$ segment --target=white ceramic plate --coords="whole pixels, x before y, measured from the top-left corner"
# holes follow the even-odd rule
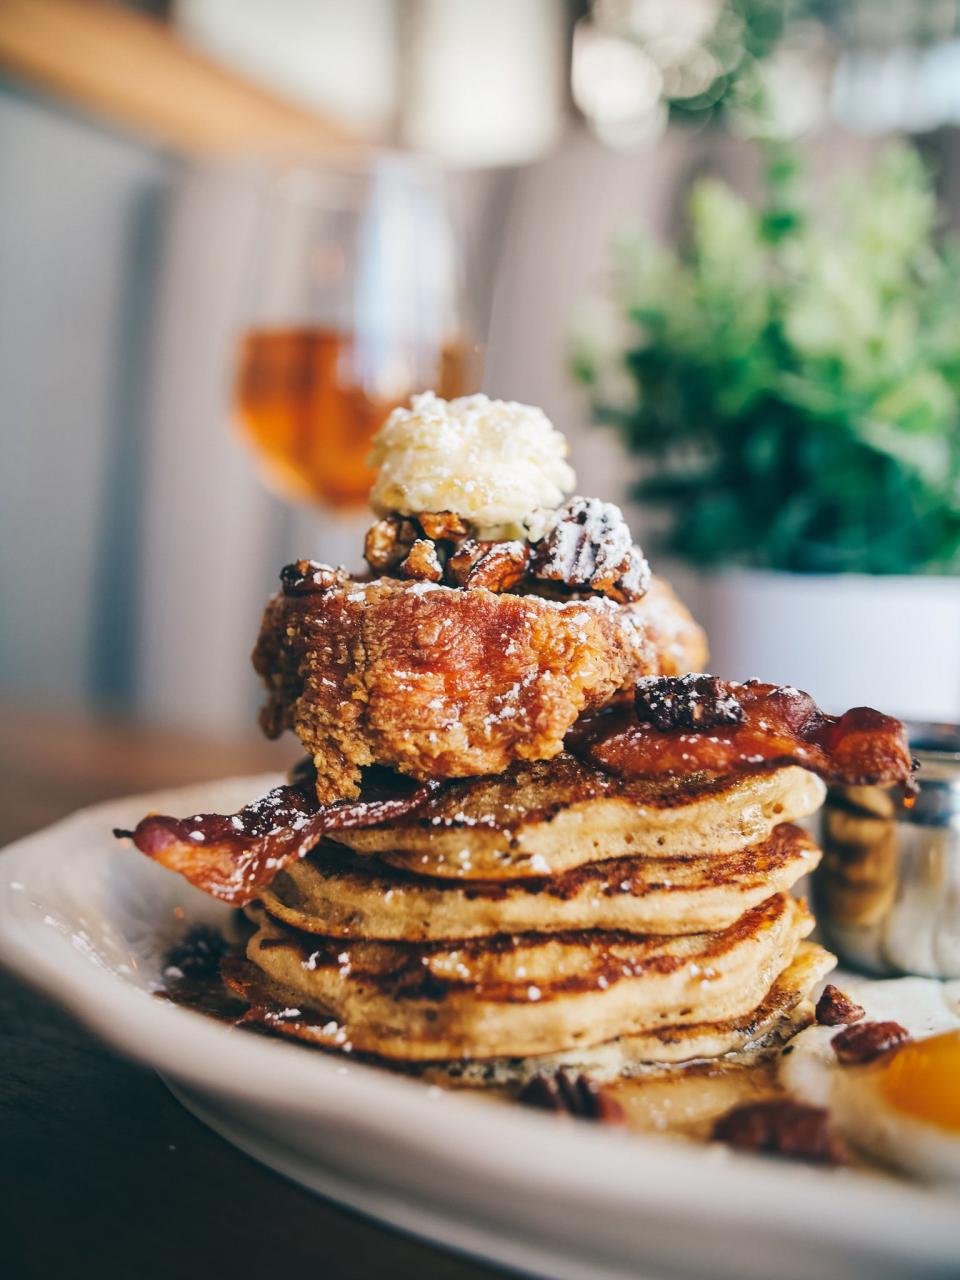
[[[0,859],[0,960],[63,1005],[119,1050],[158,1069],[185,1104],[226,1137],[270,1166],[331,1198],[422,1236],[528,1271],[554,1277],[664,1280],[678,1276],[818,1278],[956,1276],[960,1273],[960,1203],[940,1192],[844,1170],[823,1170],[736,1155],[725,1150],[633,1135],[448,1093],[287,1042],[254,1036],[155,998],[163,953],[188,923],[223,919],[227,910],[110,836],[113,825],[132,826],[146,812],[231,811],[278,781],[260,776],[119,801],[88,809],[9,848]]]

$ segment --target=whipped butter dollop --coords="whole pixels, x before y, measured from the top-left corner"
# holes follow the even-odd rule
[[[566,459],[568,448],[566,440],[540,408],[475,394],[446,402],[431,391],[413,397],[410,408],[395,409],[374,438],[369,461],[379,472],[370,493],[371,505],[379,515],[453,511],[471,524],[478,538],[541,538],[551,524],[555,512],[575,486],[575,474]]]

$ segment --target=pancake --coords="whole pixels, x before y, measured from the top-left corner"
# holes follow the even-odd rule
[[[452,783],[433,796],[408,820],[336,833],[335,839],[359,853],[372,853],[394,866],[430,876],[490,880],[560,874],[589,863],[618,857],[692,858],[737,852],[766,841],[777,824],[799,820],[818,810],[826,789],[815,775],[794,766],[731,780],[664,779],[624,782],[564,754],[550,762],[515,765],[507,774]]]
[[[856,813],[828,803],[823,815],[824,838],[828,843],[864,849],[878,848],[881,852],[879,856],[883,859],[889,858],[888,848],[891,836],[895,836],[896,826],[894,819]]]
[[[819,849],[802,829],[781,823],[765,843],[734,854],[676,859],[614,859],[582,866],[556,877],[521,880],[447,882],[394,869],[371,857],[360,858],[328,844],[279,873],[260,898],[268,913],[305,932],[335,937],[416,942],[480,937],[503,933],[549,933],[589,929],[665,934],[700,933],[727,928],[743,913],[775,893],[789,889],[819,862]]]
[[[553,1053],[671,1026],[723,1021],[751,1013],[793,958],[799,942],[814,924],[803,904],[781,893],[752,908],[725,931],[672,937],[586,932],[551,935],[510,935],[458,943],[416,944],[336,941],[299,933],[259,912],[259,928],[247,944],[247,958],[290,997],[285,1010],[292,1019],[306,1008],[326,1013],[344,1043],[359,1051],[398,1060],[480,1058]]]
[[[898,829],[892,819],[853,811],[830,803],[824,814],[825,860],[817,885],[818,896],[831,923],[854,926],[870,926],[882,922],[892,909],[899,889],[898,867],[899,863]]]
[[[816,891],[818,906],[831,921],[838,924],[862,927],[881,923],[889,914],[897,899],[899,883],[896,878],[877,882],[840,875],[832,865],[818,876]]]
[[[544,1055],[393,1064],[427,1082],[452,1087],[511,1089],[521,1087],[537,1074],[563,1069],[586,1073],[599,1082],[625,1078],[651,1069],[733,1055],[774,1053],[795,1034],[813,1021],[814,1009],[809,993],[836,964],[835,957],[813,942],[800,942],[793,958],[755,1008],[743,1016],[720,1021],[666,1026],[638,1035],[620,1037],[600,1045]],[[229,985],[252,1004],[245,1021],[262,1023],[274,1032],[333,1050],[342,1050],[346,1036],[338,1023],[298,1008],[291,993],[268,979],[248,961],[229,970]]]
[[[793,1035],[814,1021],[814,1006],[809,997],[812,989],[835,967],[836,958],[814,942],[801,942],[791,963],[777,978],[758,1006],[746,1015],[722,1021],[663,1027],[641,1035],[624,1036],[603,1045],[551,1055],[438,1065],[421,1069],[420,1074],[431,1083],[473,1087],[486,1085],[521,1086],[541,1072],[564,1069],[586,1074],[600,1083],[645,1072],[652,1064],[671,1065],[732,1055],[776,1053]]]

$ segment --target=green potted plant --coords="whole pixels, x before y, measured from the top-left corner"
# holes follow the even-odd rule
[[[612,358],[582,346],[575,371],[590,389],[596,420],[618,425],[630,450],[645,461],[636,496],[663,511],[662,547],[705,573],[701,612],[711,638],[714,668],[735,677],[757,674],[805,684],[828,704],[873,699],[915,716],[960,716],[960,349],[960,247],[936,239],[937,201],[916,151],[893,144],[862,175],[841,177],[813,203],[789,149],[767,148],[762,199],[753,205],[716,180],[703,180],[692,187],[680,249],[671,252],[638,238],[618,246],[612,295],[625,339]]]

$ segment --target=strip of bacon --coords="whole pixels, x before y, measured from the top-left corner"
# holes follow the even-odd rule
[[[626,702],[582,718],[565,740],[567,749],[600,769],[626,779],[703,774],[709,776],[743,775],[794,764],[816,773],[829,782],[851,785],[898,785],[910,789],[913,764],[902,723],[869,708],[854,708],[835,718],[822,712],[810,696],[789,686],[778,686],[753,680],[741,684],[705,677],[651,678],[638,687],[635,707]],[[708,692],[713,706],[697,715],[696,701]],[[672,728],[660,727],[673,711]],[[739,717],[730,713],[732,705],[739,707]],[[725,714],[711,714],[719,707]]]
[[[213,896],[240,908],[254,900],[282,868],[302,858],[326,835],[338,830],[371,826],[409,815],[425,802],[437,783],[418,783],[385,770],[370,769],[359,798],[320,806],[312,777],[298,776],[293,783],[274,788],[265,796],[232,815],[203,814],[181,819],[163,815],[147,815],[134,830],[114,829],[115,837],[131,839],[139,850]]]

